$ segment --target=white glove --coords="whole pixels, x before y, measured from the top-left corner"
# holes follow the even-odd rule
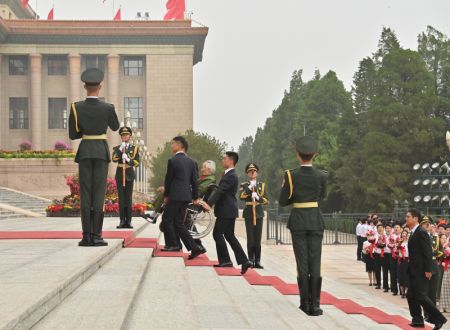
[[[122,156],[122,160],[126,162],[129,162],[130,160],[130,159],[126,153],[123,153]]]
[[[252,195],[252,199],[255,201],[259,201],[260,198],[258,194],[256,193],[258,192],[253,192]]]
[[[251,182],[250,180],[249,189],[255,188],[253,187],[256,187],[256,180],[252,180]]]
[[[126,147],[126,143],[124,142],[123,142],[122,143],[119,149],[120,149],[121,153]]]

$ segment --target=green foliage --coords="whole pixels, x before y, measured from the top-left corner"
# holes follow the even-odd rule
[[[303,81],[301,70],[294,71],[290,85],[280,105],[266,121],[264,127],[258,129],[252,142],[250,137],[243,140],[240,150],[251,154],[254,160],[262,169],[261,173],[268,183],[271,199],[277,198],[284,170],[298,166],[293,143],[296,138],[305,134],[316,137],[319,141],[320,153],[316,160],[316,165],[329,171],[329,195],[324,207],[326,211],[392,212],[393,201],[411,199],[412,163],[429,161],[446,155],[445,130],[450,128],[450,42],[446,36],[432,27],[418,37],[418,52],[402,48],[393,30],[383,27],[377,50],[371,56],[362,59],[355,74],[351,92],[347,92],[335,73],[331,71],[322,76],[318,70],[310,81]]]
[[[190,157],[197,161],[199,169],[203,161],[210,160],[215,161],[217,166],[216,177],[220,179],[222,156],[226,150],[226,144],[222,143],[215,138],[203,133],[198,133],[191,130],[185,133],[184,136],[187,140],[189,145],[188,154]],[[168,159],[173,157],[170,146],[170,140],[165,145],[151,161],[152,165],[152,171],[153,175],[151,181],[151,186],[155,188],[163,185],[167,166]]]

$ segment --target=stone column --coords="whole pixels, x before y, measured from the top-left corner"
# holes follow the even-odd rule
[[[70,114],[71,103],[81,100],[80,90],[81,80],[81,56],[78,54],[69,54],[68,58],[69,64],[69,72],[70,96],[68,106],[68,110]],[[78,148],[80,140],[71,140],[71,147],[74,152],[76,152]]]
[[[35,150],[42,150],[42,93],[41,89],[42,75],[42,58],[41,54],[30,54],[30,67],[31,93],[31,100],[29,109],[30,113],[29,119],[30,118],[32,142]]]

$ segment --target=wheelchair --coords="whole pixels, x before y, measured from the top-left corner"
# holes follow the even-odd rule
[[[210,234],[214,227],[215,223],[215,218],[211,212],[205,211],[201,204],[206,203],[218,187],[217,185],[213,184],[208,187],[207,191],[200,204],[200,205],[189,204],[186,210],[184,218],[184,223],[190,234],[194,239],[200,239],[205,237]],[[159,210],[146,212],[144,218],[151,223],[155,224],[160,217],[163,217],[165,206],[163,205]],[[160,230],[164,233],[163,223],[161,220],[160,226]]]

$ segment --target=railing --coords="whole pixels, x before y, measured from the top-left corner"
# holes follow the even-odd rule
[[[327,245],[340,244],[357,244],[355,230],[358,219],[368,216],[365,214],[350,214],[334,213],[332,214],[323,214],[325,228],[323,240],[323,244]],[[277,204],[273,204],[268,207],[267,212],[267,240],[274,240],[278,244],[292,244],[291,234],[287,226],[289,218],[289,213],[279,208]],[[392,216],[392,214],[379,214],[379,216],[388,218]]]

